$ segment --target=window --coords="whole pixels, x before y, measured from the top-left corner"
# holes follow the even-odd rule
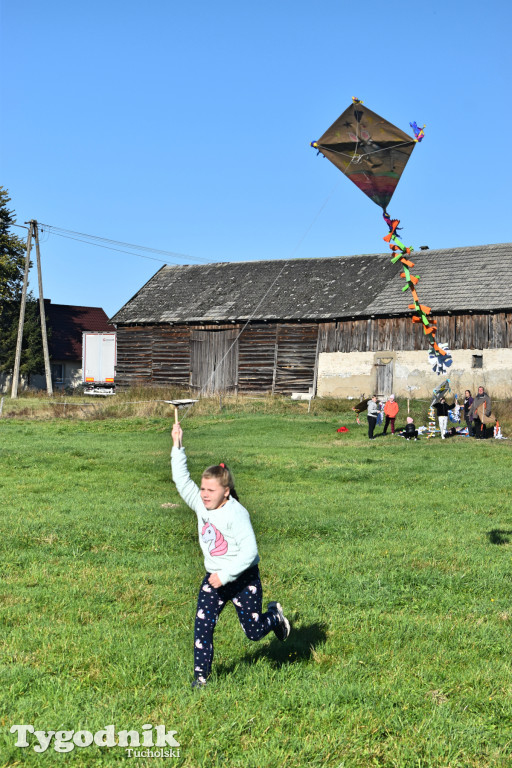
[[[483,368],[483,355],[473,355],[472,358],[472,368]]]
[[[51,366],[51,370],[52,380],[54,385],[63,385],[63,364],[53,363]]]

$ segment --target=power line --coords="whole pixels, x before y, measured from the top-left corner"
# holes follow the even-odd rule
[[[128,248],[134,251],[143,251],[149,253],[159,254],[167,257],[173,260],[192,260],[203,263],[211,263],[209,259],[204,259],[170,251],[125,242],[112,239],[75,231],[39,222],[39,226],[50,233],[89,244],[113,250],[120,250],[120,252],[131,253],[123,249]],[[165,263],[168,263],[162,259],[153,259]],[[122,246],[121,250],[111,246]],[[140,252],[135,255],[143,256]]]
[[[116,248],[99,243],[97,243],[63,234],[58,232],[52,232],[50,233],[63,238],[72,240],[83,243],[88,245],[92,245],[106,249],[123,253],[134,256],[138,256],[142,258],[153,260],[161,263],[168,264],[168,260],[160,259],[156,257],[152,257],[144,254],[137,253],[133,251],[128,251],[121,249]],[[44,231],[48,232],[48,229],[44,230],[43,228],[43,233]]]

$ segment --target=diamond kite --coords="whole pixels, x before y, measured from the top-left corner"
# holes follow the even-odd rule
[[[414,148],[418,144],[416,140],[354,99],[352,103],[319,139],[311,144],[349,178],[352,182],[385,211]]]

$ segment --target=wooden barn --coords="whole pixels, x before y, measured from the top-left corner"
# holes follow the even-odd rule
[[[411,323],[410,291],[402,292],[403,283],[389,253],[337,258],[280,260],[162,267],[110,321],[117,326],[118,356],[116,380],[118,387],[141,384],[184,386],[202,393],[225,392],[267,392],[288,394],[313,390],[318,396],[357,397],[362,393],[428,396],[439,380],[429,365],[427,339],[419,326]],[[455,359],[449,373],[454,391],[485,385],[496,397],[512,395],[512,243],[439,250],[423,250],[414,253],[414,273],[421,276],[417,288],[421,302],[432,307],[438,326],[437,341],[448,343]]]

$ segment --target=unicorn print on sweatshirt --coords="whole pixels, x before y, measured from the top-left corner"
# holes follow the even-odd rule
[[[225,555],[228,550],[228,544],[221,532],[210,522],[202,517],[203,523],[203,527],[201,531],[201,538],[204,543],[208,544],[209,550],[209,554],[212,556],[218,556]]]

